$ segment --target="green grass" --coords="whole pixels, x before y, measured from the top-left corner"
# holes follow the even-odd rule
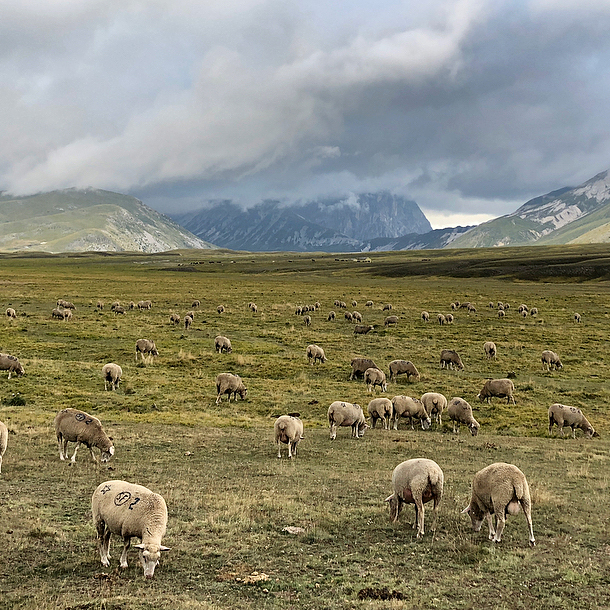
[[[27,375],[9,380],[0,373],[0,418],[11,430],[0,477],[0,607],[93,609],[206,608],[600,608],[609,606],[608,472],[609,458],[607,325],[610,312],[610,285],[605,281],[584,282],[573,274],[578,265],[603,271],[603,247],[557,248],[373,254],[371,264],[329,255],[245,254],[226,252],[182,252],[151,255],[0,256],[0,306],[16,308],[18,320],[0,319],[0,350],[19,356]],[[325,422],[328,405],[337,398],[367,405],[371,397],[362,381],[348,381],[352,356],[371,356],[384,370],[393,358],[412,359],[422,374],[418,382],[390,384],[387,396],[435,391],[469,400],[481,425],[479,436],[453,435],[447,422],[440,430],[369,430],[363,439],[353,440],[345,428],[331,444]],[[100,565],[90,513],[90,496],[100,481],[118,477],[145,485],[164,495],[170,512],[165,544],[173,549],[164,556],[153,581],[145,582],[133,550],[129,570],[119,571],[117,542],[109,570]],[[530,550],[524,516],[509,517],[501,545],[491,546],[485,533],[474,534],[460,511],[467,503],[472,474],[495,460],[515,463],[526,473],[532,490],[534,531],[539,544]],[[413,510],[407,507],[397,525],[390,524],[383,500],[391,491],[391,471],[399,462],[417,456],[435,458],[445,473],[445,492],[436,532],[417,542],[412,530]],[[69,405],[99,416],[117,446],[111,466],[95,467],[81,450],[75,467],[59,461],[52,425],[54,414]],[[548,438],[546,411],[554,401],[581,407],[602,438]],[[272,423],[279,414],[300,411],[306,431],[296,460],[276,459]],[[475,399],[486,377],[502,377],[514,370],[517,406],[495,399],[489,406]],[[214,377],[225,370],[241,374],[248,388],[248,400],[215,405]],[[376,324],[374,333],[356,337],[333,300],[356,301],[366,323]],[[476,315],[459,309],[452,327],[420,322],[420,312],[447,313],[455,300],[476,302]],[[155,339],[160,355],[150,364],[134,363],[134,344],[141,337]],[[124,369],[120,391],[104,393],[101,367],[112,360]],[[153,300],[153,310],[116,316],[108,310],[111,301]],[[196,298],[202,300],[191,331],[169,325],[170,311],[184,315]],[[457,348],[466,366],[462,372],[440,370],[440,349]],[[565,369],[547,374],[541,369],[540,352],[548,347],[559,353]],[[72,300],[77,308],[70,323],[50,319],[57,298]],[[304,350],[312,341],[324,347],[329,362],[309,367]],[[317,301],[323,303],[308,329],[293,309]],[[383,328],[382,303],[391,302],[400,321],[396,328]],[[215,354],[213,340],[220,333],[232,339],[233,354]],[[486,305],[499,300],[512,304],[504,321]],[[498,345],[498,360],[486,361],[482,343],[491,339]],[[537,317],[520,318],[516,310],[521,302],[540,309]],[[424,257],[434,275],[411,274]],[[405,599],[360,599],[395,591]],[[281,531],[291,525],[306,529],[298,537]],[[522,277],[551,277],[553,282],[531,282]],[[336,322],[325,321],[331,308],[339,315]],[[249,301],[257,302],[259,314],[246,309]],[[571,321],[575,310],[583,316],[581,325]],[[101,313],[94,308],[99,298],[107,304]],[[565,273],[543,276],[552,267]],[[222,302],[228,313],[215,313]]]

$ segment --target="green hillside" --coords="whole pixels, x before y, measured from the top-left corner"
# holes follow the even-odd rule
[[[515,216],[503,216],[477,226],[449,244],[446,248],[455,248],[492,247],[514,245],[527,245],[536,242],[539,237],[540,230],[546,227],[535,222]]]
[[[541,244],[565,244],[572,243],[576,244],[597,243],[602,243],[610,241],[610,203],[595,211],[541,238],[538,243]]]

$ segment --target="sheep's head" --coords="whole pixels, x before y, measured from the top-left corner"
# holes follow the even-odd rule
[[[479,532],[481,529],[485,515],[481,510],[476,503],[471,501],[471,503],[463,511],[462,509],[462,514],[469,514],[471,518],[472,527],[475,532]]]
[[[430,428],[431,424],[431,419],[428,415],[428,417],[424,418],[421,419],[421,423],[422,427],[423,430],[427,430]]]
[[[468,426],[471,432],[472,436],[477,436],[480,426],[479,422],[473,421],[473,423],[472,423]]]
[[[140,558],[144,571],[145,578],[153,578],[155,568],[159,563],[161,552],[170,550],[169,548],[164,546],[151,544],[138,544],[133,546],[141,551]]]
[[[106,450],[102,450],[100,459],[102,463],[104,463],[108,462],[115,452],[115,447],[111,444],[109,448]]]

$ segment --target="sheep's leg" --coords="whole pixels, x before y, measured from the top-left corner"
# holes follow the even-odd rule
[[[493,540],[496,534],[496,528],[494,527],[493,520],[493,516],[491,513],[487,513],[486,517],[488,522],[489,530],[489,540]]]
[[[393,430],[396,430],[397,432],[398,426],[398,416],[395,414],[393,418]]]
[[[100,554],[100,558],[101,562],[105,567],[109,567],[109,549],[110,531],[106,529],[106,523],[101,519],[95,523],[97,532],[98,542],[98,547]]]
[[[89,449],[91,456],[93,462],[97,463],[97,459],[95,455],[94,456],[93,448],[91,447],[89,447]]]
[[[76,459],[76,455],[81,443],[82,442],[78,441],[77,440],[75,448],[74,453],[71,458],[71,462],[74,463],[75,463]]]
[[[120,560],[120,567],[122,568],[126,568],[128,567],[127,556],[127,552],[130,546],[131,540],[131,536],[125,536],[123,537],[124,543],[124,545]]]
[[[9,369],[8,376],[9,381],[11,378],[11,372]]]
[[[281,458],[281,442],[279,439],[277,442],[278,452],[277,458]]]
[[[572,434],[574,440],[575,438],[575,426],[572,426]]]
[[[501,508],[496,511],[496,531],[495,535],[493,539],[494,542],[501,542],[501,537],[505,524],[505,509]]]
[[[0,455],[0,472],[1,474],[2,459],[2,455]]]
[[[337,427],[335,423],[331,423],[330,426],[330,440],[335,440],[337,431]]]
[[[526,520],[528,526],[529,534],[529,542],[531,547],[535,546],[535,540],[533,532],[533,528],[531,516],[531,506],[528,500],[525,499],[520,501]]]
[[[60,460],[65,460],[64,452],[63,447],[63,439],[61,435],[58,435],[57,438],[59,450]]]
[[[417,533],[417,538],[423,537],[424,533],[424,510],[423,501],[419,498],[415,500],[416,511]]]
[[[104,381],[105,385],[105,391],[107,391],[108,381],[106,380]]]

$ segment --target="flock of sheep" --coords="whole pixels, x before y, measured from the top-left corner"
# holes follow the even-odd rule
[[[101,561],[104,566],[109,566],[109,542],[111,534],[120,536],[124,543],[119,565],[127,568],[127,554],[132,537],[140,538],[139,548],[145,577],[152,578],[162,552],[170,549],[161,544],[167,526],[167,509],[164,498],[144,487],[124,481],[112,480],[99,485],[92,495],[92,511]],[[424,430],[430,429],[433,418],[440,427],[443,413],[453,422],[453,433],[458,432],[460,424],[466,425],[475,437],[481,426],[474,418],[471,405],[461,397],[447,398],[439,392],[426,392],[419,398],[402,395],[373,398],[368,405],[368,422],[361,405],[336,399],[328,408],[327,415],[331,441],[336,438],[338,427],[351,427],[353,438],[361,438],[368,427],[374,428],[380,419],[385,430],[397,430],[400,417],[408,419],[412,430],[417,419]],[[490,540],[500,542],[507,514],[517,514],[522,507],[528,525],[530,545],[535,545],[531,516],[531,501],[526,477],[514,464],[494,463],[474,475],[470,504],[463,512],[470,514],[474,531],[480,530],[484,518],[488,519]],[[403,504],[414,504],[417,537],[424,535],[424,504],[433,500],[434,522],[443,492],[444,474],[434,460],[415,458],[399,464],[392,474],[393,493],[386,500],[389,504],[391,521],[397,521]],[[99,419],[77,409],[67,408],[57,413],[54,423],[60,459],[75,462],[78,449],[83,445],[89,449],[92,460],[97,461],[93,449],[99,449],[102,464],[111,459],[115,452],[113,439],[107,436]],[[277,417],[274,426],[274,439],[280,459],[282,444],[287,445],[289,459],[296,455],[298,446],[303,437],[303,423],[297,412]],[[548,408],[549,434],[555,424],[563,436],[563,426],[571,427],[573,437],[577,428],[582,429],[588,437],[598,435],[579,409],[557,403]],[[350,380],[363,377],[369,391],[387,391],[386,374],[370,358],[352,358]],[[223,396],[246,399],[247,389],[239,376],[226,372],[216,376],[216,404],[220,403]],[[482,401],[501,396],[514,404],[514,385],[511,379],[488,379],[477,397]],[[394,383],[399,375],[405,375],[408,381],[421,378],[413,362],[394,359],[389,365],[389,380]],[[112,362],[101,367],[105,389],[117,390],[122,376],[122,367]],[[150,358],[159,354],[154,341],[140,338],[135,345],[135,360]],[[440,368],[463,369],[464,365],[457,351],[444,349],[440,356]],[[0,354],[0,369],[22,376],[25,370],[17,358],[8,354]],[[323,347],[311,343],[306,349],[306,357],[311,365],[324,364],[327,360]],[[70,319],[76,306],[60,298],[51,318]],[[546,370],[563,368],[561,361],[555,352],[544,350],[540,359]],[[217,353],[232,353],[231,340],[219,334],[213,341]],[[0,421],[0,473],[8,438],[7,427]],[[310,306],[299,306],[295,313],[304,316],[305,325],[311,324],[311,317],[305,312],[319,310],[320,303]],[[493,342],[487,341],[482,348],[487,358],[495,358],[498,350]],[[472,303],[451,303],[452,310],[466,308],[469,314],[477,310]],[[345,320],[362,323],[362,314],[345,311]],[[354,334],[364,334],[373,330],[374,326],[356,324]],[[454,322],[452,314],[438,314],[438,322],[442,325]],[[151,309],[150,301],[129,304],[129,309]],[[537,315],[537,309],[519,306],[520,315]],[[125,308],[115,301],[110,308],[118,315],[125,313]],[[384,326],[397,325],[398,316],[385,317]],[[192,324],[194,315],[193,310],[185,315],[185,329]],[[169,323],[180,324],[180,316],[172,312]],[[76,442],[72,456],[68,457],[67,442]],[[509,306],[498,302],[499,314],[505,313]],[[6,312],[7,317],[16,318],[16,311],[10,307]],[[344,301],[334,301],[337,308],[348,309]],[[420,318],[427,323],[431,317],[424,310]],[[247,307],[255,313],[259,310],[252,301]],[[332,310],[326,319],[333,322],[337,316]],[[226,308],[221,304],[217,309],[218,314],[225,314]],[[382,311],[390,311],[393,305],[385,304]],[[98,302],[97,309],[104,309],[104,303]],[[574,320],[580,323],[580,315],[575,313]],[[199,301],[193,301],[193,309],[199,307]],[[365,307],[373,307],[373,302],[368,300]]]

